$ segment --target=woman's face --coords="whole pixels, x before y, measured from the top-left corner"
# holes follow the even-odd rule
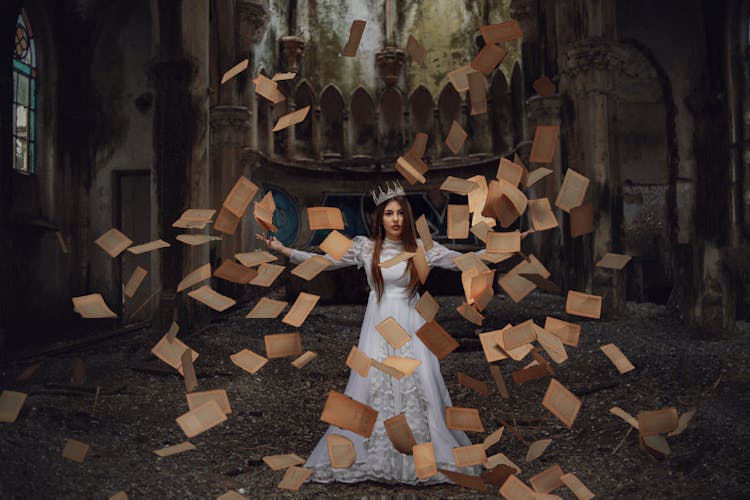
[[[382,221],[381,221],[385,230],[386,238],[392,240],[401,240],[404,218],[404,212],[400,203],[396,200],[392,200],[386,203],[383,215]]]

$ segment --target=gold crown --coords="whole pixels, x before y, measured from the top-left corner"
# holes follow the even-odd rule
[[[402,186],[396,180],[391,183],[387,182],[385,186],[386,190],[384,191],[382,186],[378,186],[377,189],[373,189],[371,192],[372,197],[375,204],[377,206],[390,199],[401,196],[405,196],[405,192]]]

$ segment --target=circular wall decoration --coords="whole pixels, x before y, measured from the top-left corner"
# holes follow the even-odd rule
[[[286,246],[291,246],[295,245],[299,234],[300,222],[299,210],[297,205],[288,193],[279,187],[268,185],[265,190],[266,192],[271,191],[276,207],[273,218],[273,224],[279,229],[275,236]]]

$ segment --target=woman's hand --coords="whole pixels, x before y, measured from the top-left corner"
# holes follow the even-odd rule
[[[280,242],[276,237],[272,236],[269,238],[265,238],[265,236],[259,233],[256,233],[256,239],[260,240],[265,242],[267,249],[271,251],[281,253],[287,256],[291,255],[291,251]]]
[[[527,236],[530,234],[535,232],[535,229],[533,228],[521,233],[520,237],[522,240]]]

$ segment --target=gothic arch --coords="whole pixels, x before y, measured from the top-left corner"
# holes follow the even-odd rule
[[[367,91],[363,88],[359,87],[352,94],[350,100],[350,113],[351,149],[352,155],[361,155],[374,156],[377,143],[377,135],[375,129],[375,106],[373,100]]]
[[[315,158],[315,124],[313,119],[307,119],[295,126],[295,156],[297,157],[310,159]],[[298,110],[310,105],[310,114],[314,117],[315,101],[315,96],[311,86],[305,79],[298,84],[294,93],[294,107]]]
[[[270,120],[271,114],[271,109],[269,101],[256,93],[252,93],[256,101],[257,125],[257,143],[258,151],[262,153],[269,154],[270,152],[270,136],[271,124]],[[268,77],[268,75],[264,67],[261,66],[258,71],[259,74]]]
[[[393,88],[387,88],[381,96],[379,106],[379,131],[380,143],[382,152],[385,157],[398,157],[402,152],[404,144],[403,129],[403,103],[402,96],[399,91]]]
[[[329,84],[322,93],[320,101],[321,113],[320,128],[321,126],[321,147],[323,158],[330,157],[342,157],[344,149],[344,139],[343,135],[344,125],[345,104],[340,90],[335,85]]]
[[[428,143],[425,152],[425,156],[432,157],[434,154],[434,146],[435,142],[434,131],[434,101],[430,93],[425,87],[420,85],[412,93],[409,99],[409,109],[411,121],[411,138],[418,132],[428,133]]]
[[[447,83],[441,92],[438,102],[439,114],[439,127],[440,137],[437,142],[439,146],[439,158],[453,156],[453,154],[444,143],[445,138],[447,137],[453,122],[457,121],[463,128],[465,125],[462,114],[462,99],[451,83]]]

